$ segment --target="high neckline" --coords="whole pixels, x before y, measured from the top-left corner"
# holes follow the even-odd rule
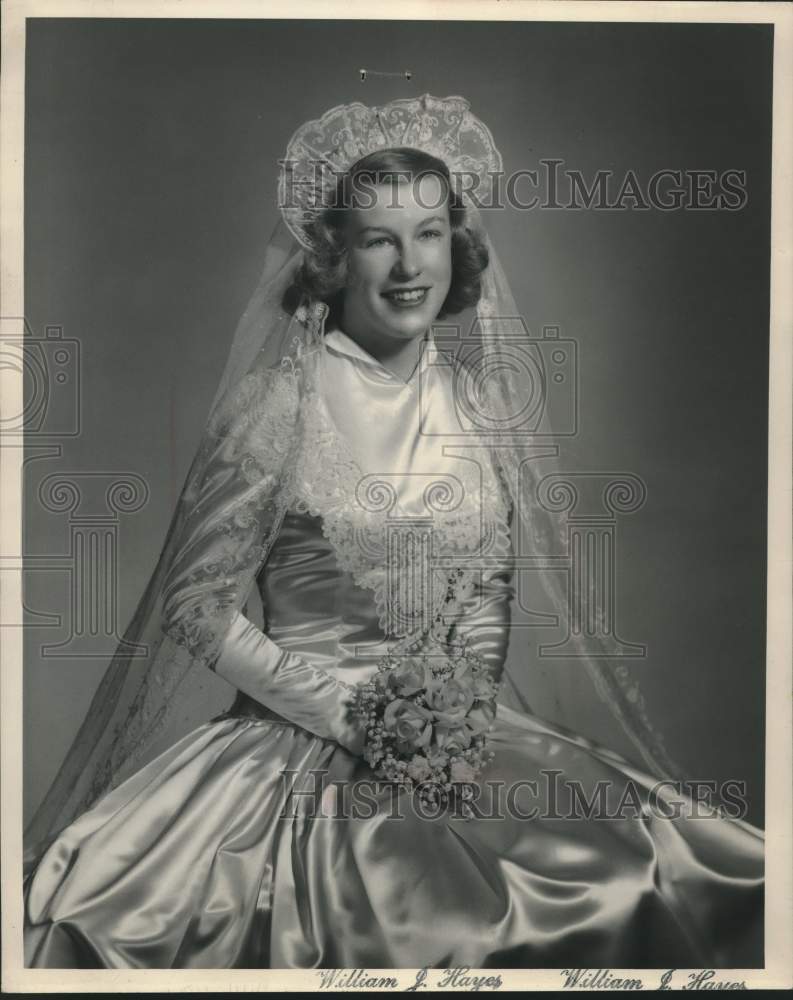
[[[400,386],[411,386],[418,373],[426,364],[427,350],[433,343],[432,328],[422,340],[424,345],[421,349],[419,359],[410,376],[405,380],[388,368],[380,361],[367,351],[356,341],[338,327],[334,326],[324,334],[325,344],[337,353],[347,356],[363,363],[376,370],[386,380]]]

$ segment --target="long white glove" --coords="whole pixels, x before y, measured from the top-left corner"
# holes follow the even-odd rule
[[[355,755],[361,755],[365,733],[363,724],[349,717],[349,708],[355,689],[296,654],[284,650],[238,611],[222,643],[220,654],[213,667],[214,671],[235,687],[288,720],[320,737],[335,741]]]

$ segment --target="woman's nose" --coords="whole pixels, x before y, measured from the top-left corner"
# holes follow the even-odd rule
[[[421,266],[415,254],[412,250],[405,248],[400,253],[395,265],[395,270],[397,275],[400,280],[410,280],[418,275],[421,271]]]

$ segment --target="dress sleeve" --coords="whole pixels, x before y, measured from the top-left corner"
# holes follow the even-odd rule
[[[235,687],[294,723],[322,738],[334,740],[358,756],[363,750],[364,726],[350,717],[350,705],[354,692],[353,688],[298,655],[283,649],[241,613],[237,613],[223,640],[219,656],[214,665],[214,671]]]
[[[347,720],[352,689],[298,656],[282,650],[242,612],[257,572],[263,571],[291,500],[290,469],[292,450],[297,442],[298,384],[281,370],[269,370],[246,377],[217,417],[210,442],[214,449],[190,504],[178,551],[165,584],[164,622],[167,633],[199,663],[207,667],[237,688],[296,724],[351,749],[358,746],[359,726]]]
[[[469,648],[481,656],[495,681],[500,681],[503,673],[509,647],[509,636],[512,619],[512,600],[515,595],[514,579],[515,563],[512,545],[512,534],[513,511],[508,507],[502,524],[503,532],[497,532],[501,539],[497,552],[488,563],[475,573],[473,585],[461,603],[459,615],[452,631],[452,639],[465,641]]]
[[[453,638],[465,640],[469,647],[481,656],[489,668],[493,677],[497,682],[501,678],[508,651],[511,620],[511,602],[514,596],[514,559],[511,551],[475,574],[473,586],[462,602],[459,615],[452,632]]]
[[[250,591],[251,584],[278,534],[290,497],[289,472],[290,456],[296,443],[298,388],[295,381],[279,371],[266,371],[246,377],[215,415],[204,441],[201,467],[184,496],[184,515],[178,527],[178,541],[163,584],[163,629],[175,644],[185,648],[194,661],[212,668],[226,632]]]

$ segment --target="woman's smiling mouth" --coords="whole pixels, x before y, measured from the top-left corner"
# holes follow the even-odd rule
[[[423,303],[429,290],[430,289],[426,286],[406,289],[395,289],[381,293],[382,295],[389,303],[398,307],[411,307]]]

